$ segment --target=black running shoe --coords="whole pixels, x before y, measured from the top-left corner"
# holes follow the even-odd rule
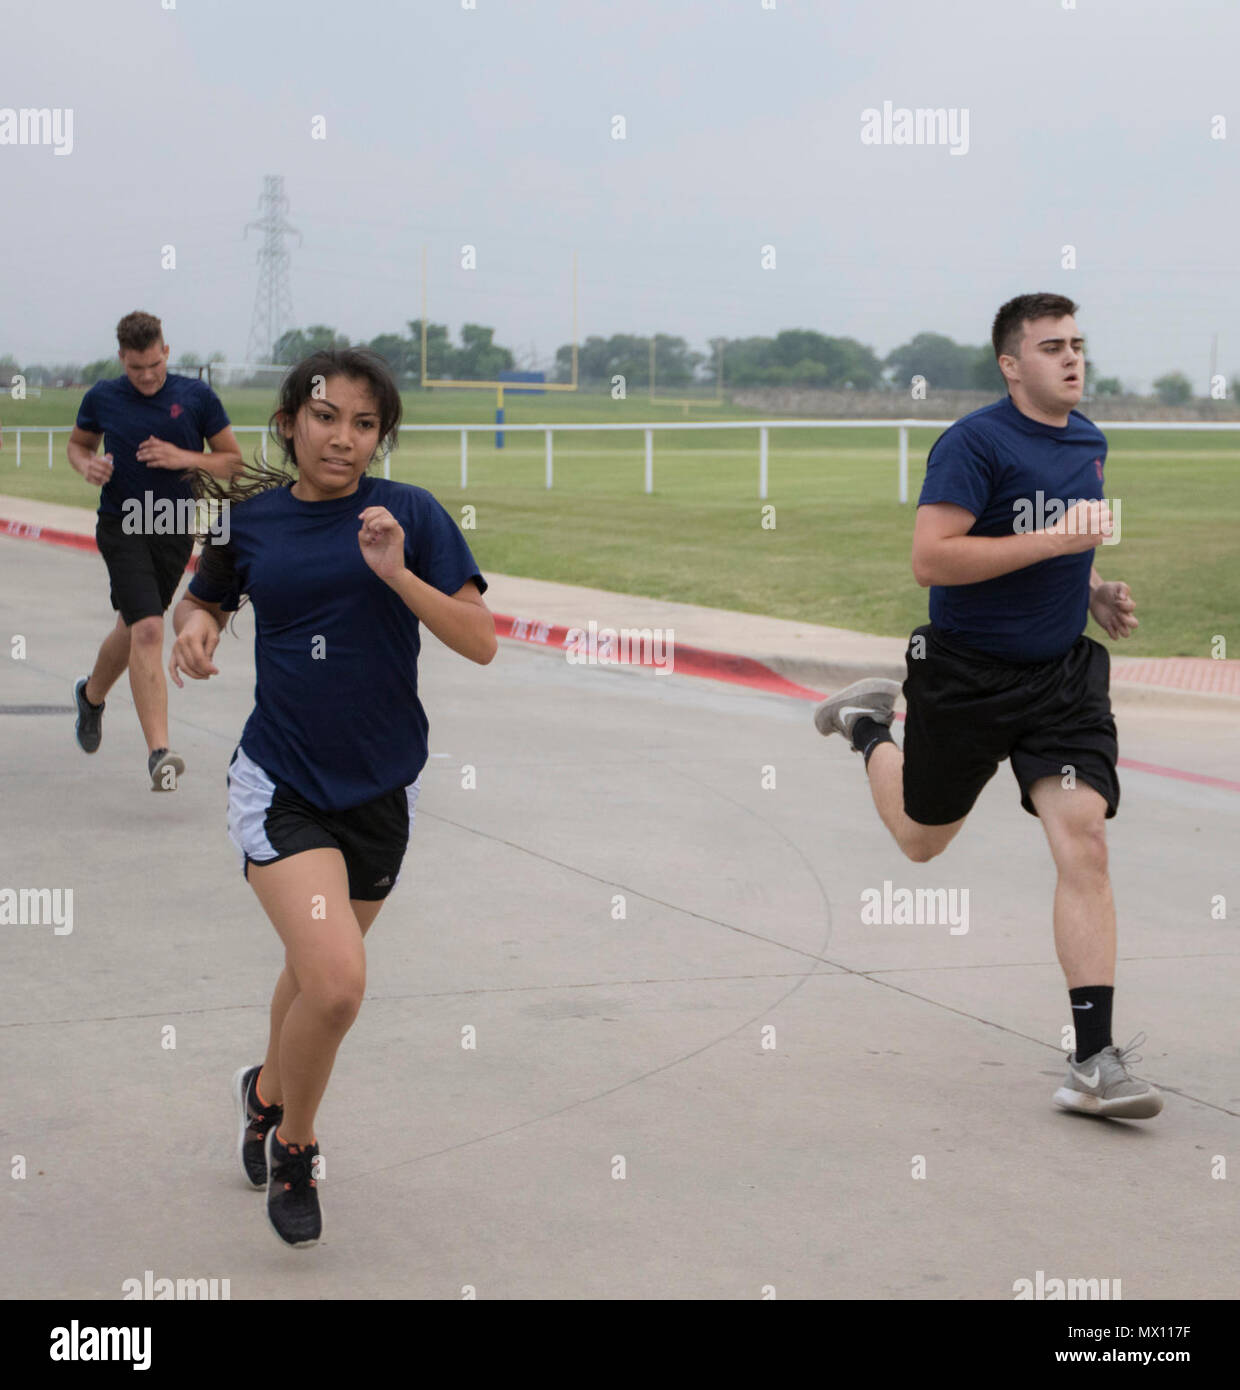
[[[268,1170],[267,1199],[267,1214],[270,1224],[283,1243],[293,1247],[306,1247],[317,1243],[322,1233],[322,1218],[313,1167],[319,1153],[318,1145],[287,1145],[278,1139],[278,1125],[271,1125],[266,1138],[266,1154]]]
[[[180,775],[184,772],[185,764],[180,755],[166,748],[160,748],[151,752],[148,757],[148,769],[152,791],[169,791],[176,790]]]
[[[265,1137],[269,1128],[273,1128],[283,1119],[283,1107],[277,1104],[266,1106],[260,1104],[257,1096],[256,1083],[261,1068],[261,1064],[240,1068],[234,1076],[232,1086],[238,1114],[239,1134],[237,1149],[238,1159],[247,1182],[257,1190],[265,1189],[267,1184],[267,1162],[265,1152]]]
[[[80,679],[74,687],[74,695],[78,713],[75,729],[76,740],[85,753],[93,754],[100,746],[102,717],[106,701],[94,706],[84,694],[89,677]]]

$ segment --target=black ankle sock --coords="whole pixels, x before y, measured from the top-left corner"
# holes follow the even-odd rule
[[[888,726],[862,714],[854,722],[852,729],[852,739],[854,748],[862,754],[867,767],[874,748],[883,742],[894,742]]]
[[[1084,1061],[1112,1043],[1111,1022],[1114,986],[1098,986],[1075,987],[1069,991],[1076,1037],[1075,1061]]]

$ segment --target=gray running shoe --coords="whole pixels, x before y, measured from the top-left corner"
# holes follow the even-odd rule
[[[102,702],[97,706],[90,703],[84,693],[90,677],[86,677],[78,681],[74,688],[74,695],[78,713],[75,729],[76,740],[85,753],[93,754],[100,746],[102,717],[106,702]]]
[[[902,688],[898,681],[882,678],[865,678],[846,687],[819,705],[814,712],[814,723],[819,732],[825,736],[838,731],[851,745],[853,725],[863,714],[881,724],[890,725],[894,712],[894,703]]]
[[[148,759],[148,769],[151,781],[151,790],[156,791],[171,791],[176,789],[179,777],[183,773],[185,766],[184,760],[174,752],[163,748],[152,751]],[[172,777],[166,777],[167,769],[172,769]]]
[[[1063,1108],[1089,1114],[1134,1119],[1152,1118],[1163,1109],[1163,1097],[1155,1087],[1130,1075],[1127,1066],[1142,1059],[1132,1051],[1145,1040],[1145,1033],[1140,1033],[1123,1050],[1110,1045],[1084,1061],[1069,1059],[1067,1080],[1054,1094],[1054,1101]]]

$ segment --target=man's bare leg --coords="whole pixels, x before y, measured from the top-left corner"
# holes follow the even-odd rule
[[[1066,1082],[1055,1092],[1054,1101],[1065,1109],[1135,1119],[1151,1118],[1161,1112],[1164,1100],[1156,1087],[1131,1075],[1127,1066],[1139,1060],[1128,1047],[1115,1051],[1111,1039],[1111,1013],[1117,949],[1116,917],[1109,875],[1105,833],[1106,799],[1093,788],[1081,783],[1067,789],[1055,775],[1037,780],[1028,793],[1043,825],[1057,869],[1053,917],[1056,950],[1070,993],[1077,1036]],[[1087,1076],[1080,1066],[1092,1058],[1095,1066]]]
[[[162,663],[164,621],[162,617],[145,617],[133,624],[130,631],[129,675],[135,706],[149,752],[168,746],[167,714],[167,692]]]
[[[1053,913],[1055,948],[1069,988],[1114,984],[1117,947],[1116,917],[1109,875],[1105,828],[1106,800],[1093,788],[1081,783],[1069,790],[1054,776],[1037,780],[1030,789],[1030,798],[1039,814],[1058,872]]]
[[[96,705],[103,704],[109,691],[129,664],[130,656],[130,630],[118,612],[115,626],[102,643],[84,691],[86,699]]]
[[[909,818],[904,809],[903,767],[905,754],[892,742],[881,742],[876,745],[871,753],[867,769],[872,798],[882,820],[904,854],[914,862],[926,862],[942,853],[964,824],[965,818],[943,825],[924,825]]]

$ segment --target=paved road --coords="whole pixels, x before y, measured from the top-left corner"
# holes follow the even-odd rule
[[[806,703],[649,671],[568,665],[555,654],[506,643],[490,668],[472,667],[428,638],[422,673],[433,747],[404,878],[369,937],[368,1001],[341,1052],[317,1127],[326,1162],[324,1242],[305,1253],[282,1250],[236,1170],[229,1079],[238,1064],[260,1058],[280,947],[240,875],[225,831],[224,770],[251,703],[253,675],[249,621],[220,646],[221,677],[172,694],[174,741],[189,767],[174,796],[146,790],[143,747],[124,683],[109,700],[102,750],[90,760],[74,746],[71,715],[0,714],[3,826],[0,886],[73,888],[73,932],[32,925],[0,927],[0,1036],[5,1080],[0,1155],[24,1155],[29,1176],[5,1183],[0,1296],[119,1297],[125,1278],[229,1278],[231,1297],[458,1297],[468,1284],[483,1298],[779,1297],[1008,1298],[1021,1277],[1121,1279],[1123,1297],[1236,1297],[1240,1119],[1236,1002],[1240,793],[1130,770],[1110,837],[1121,946],[1116,1039],[1147,1031],[1141,1072],[1169,1091],[1163,1116],[1145,1124],[1089,1121],[1053,1108],[1068,1004],[1050,940],[1050,855],[1003,767],[949,853],[926,866],[900,860],[872,812],[858,757],[813,733]],[[0,705],[65,704],[111,620],[99,557],[0,537]],[[1240,781],[1234,716],[1194,709],[1121,714],[1121,751],[1136,760]],[[884,885],[968,890],[968,927],[863,924],[862,893]],[[11,635],[26,636],[25,660],[9,658]],[[1213,896],[1226,896],[1228,918],[1211,920]]]

